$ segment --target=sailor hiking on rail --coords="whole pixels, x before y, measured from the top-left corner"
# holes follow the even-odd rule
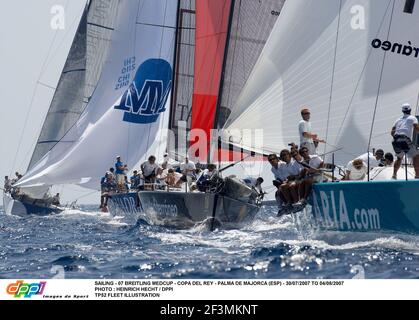
[[[419,152],[413,144],[411,138],[414,131],[419,132],[419,128],[418,121],[416,117],[411,115],[411,106],[406,103],[402,107],[403,116],[396,120],[392,128],[391,133],[394,139],[392,143],[397,159],[394,164],[394,169],[392,179],[397,179],[397,173],[401,165],[402,160],[405,155],[413,159],[413,164],[415,171],[415,178],[419,180]]]

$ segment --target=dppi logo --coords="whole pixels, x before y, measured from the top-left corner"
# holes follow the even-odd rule
[[[160,114],[166,110],[165,107],[171,88],[172,69],[170,65],[167,61],[160,59],[149,59],[142,64],[138,69],[133,82],[122,97],[119,105],[115,106],[115,109],[125,111],[123,121],[128,122],[142,124],[148,124],[156,122]]]
[[[15,298],[19,298],[23,296],[25,298],[30,298],[34,295],[42,295],[45,288],[46,282],[33,283],[29,284],[30,283],[24,283],[24,281],[20,280],[19,280],[15,283],[9,284],[6,290],[8,295],[14,295]]]

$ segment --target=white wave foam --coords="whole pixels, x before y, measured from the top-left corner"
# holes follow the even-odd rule
[[[307,245],[312,247],[324,249],[329,250],[353,250],[363,248],[372,248],[377,247],[377,248],[393,250],[400,251],[405,251],[419,255],[419,241],[410,241],[406,239],[405,240],[392,236],[389,237],[383,237],[377,238],[373,240],[349,242],[340,244],[332,244],[327,242],[323,240],[287,240],[283,241],[283,242],[292,246],[302,246]],[[352,238],[355,235],[351,235]]]
[[[84,211],[76,209],[66,209],[65,211],[60,214],[60,216],[82,216],[99,217],[108,218],[113,216],[109,213],[98,211]]]

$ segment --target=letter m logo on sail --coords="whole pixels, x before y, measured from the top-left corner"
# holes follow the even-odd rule
[[[144,62],[139,68],[133,82],[121,98],[120,104],[114,107],[117,110],[121,110],[125,111],[123,121],[138,124],[148,124],[156,122],[160,114],[166,110],[165,106],[171,89],[172,77],[172,69],[170,65],[167,61],[160,59],[151,59]]]

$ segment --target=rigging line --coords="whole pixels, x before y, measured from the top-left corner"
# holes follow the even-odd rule
[[[22,165],[25,160],[26,156],[32,151],[33,152],[38,142],[39,139],[32,143],[31,147],[25,155],[20,165]],[[61,139],[56,142],[48,151],[48,152],[52,150],[67,134],[76,124],[77,120],[64,134],[61,138]],[[77,20],[77,18],[73,21],[72,25],[72,27]],[[47,115],[48,117],[49,108],[48,111],[45,117],[44,122],[45,122]],[[59,48],[60,48],[64,41],[64,40],[63,40],[58,47]],[[46,85],[42,83],[38,80],[38,81],[41,85],[46,86]],[[82,12],[82,18],[81,16],[80,20],[80,22],[83,17],[84,12],[83,14]],[[68,33],[64,36],[64,39],[67,37]],[[42,72],[39,78],[40,79],[41,78],[43,73]],[[43,127],[42,125],[40,129],[42,132]],[[51,105],[53,98],[54,100],[54,95],[51,100]],[[30,164],[32,159],[29,160],[29,166]],[[40,132],[39,132],[38,136],[42,133]],[[58,88],[58,84],[57,86],[56,90]],[[80,116],[82,113],[81,111]],[[76,33],[77,35],[77,30]]]
[[[59,50],[65,42],[67,38],[73,29],[73,27],[75,23],[80,22],[83,17],[84,12],[86,8],[87,7],[83,7],[80,14],[73,20],[70,26],[70,28],[66,28],[67,30],[63,37],[61,41],[54,52],[48,54],[45,62],[42,68],[41,74],[40,77],[44,76],[45,70],[50,61],[58,54]],[[69,2],[69,0],[67,0],[65,7],[66,8]],[[80,15],[80,19],[78,18]],[[58,29],[57,32],[59,31]],[[76,32],[77,34],[77,29]]]
[[[193,33],[195,36],[196,32],[196,8],[194,8],[195,11],[189,15],[190,20],[189,23],[193,28],[192,27],[188,33],[188,42],[192,44],[193,49],[189,48],[187,51],[187,61],[188,71],[192,69],[192,78],[188,80],[188,87],[192,88],[192,92],[191,90],[189,95],[188,93],[187,106],[190,107],[188,110],[187,122],[189,122],[189,118],[191,117],[192,107],[193,95],[193,91],[195,75],[194,69],[195,55],[196,41],[196,37],[194,36],[192,37]],[[195,23],[193,26],[192,18],[193,15],[195,15]],[[192,0],[190,0],[190,7],[189,7],[192,11]],[[191,86],[189,86],[189,81],[192,81]],[[192,40],[190,39],[193,38]],[[193,64],[192,62],[193,59]]]
[[[235,51],[239,42],[239,33],[243,32],[244,28],[242,18],[242,1],[240,1],[240,6],[237,15],[237,29]],[[242,44],[242,49],[241,51],[242,55],[238,59],[242,58],[242,63],[243,71],[245,71],[245,54],[244,45]],[[243,83],[247,80],[246,77],[245,72],[243,72],[243,78],[242,76]],[[242,43],[244,43],[245,42],[244,39]]]
[[[373,139],[386,135],[390,135],[390,132],[389,131],[385,131],[387,132],[380,133],[373,136],[372,139]]]
[[[336,142],[339,137],[343,129],[343,126],[346,120],[353,103],[355,96],[358,91],[359,86],[361,83],[362,77],[367,67],[369,61],[372,54],[373,50],[374,49],[370,48],[366,61],[358,79],[357,83],[355,88],[351,99],[349,103],[343,119],[341,123],[340,128],[336,136]],[[377,32],[376,37],[380,32],[381,30],[385,20],[386,15],[389,9],[391,2],[391,0],[389,0],[388,4]]]
[[[219,133],[220,127],[219,123],[222,103],[222,98],[224,95],[224,90],[226,75],[227,64],[228,60],[231,35],[232,25],[234,16],[236,0],[230,0],[229,11],[225,41],[223,47],[223,53],[222,64],[221,68],[220,79],[218,83],[218,88],[216,105],[214,119],[212,127],[217,130],[217,134]]]
[[[127,163],[129,158],[129,152],[131,127],[131,123],[129,121],[127,124],[127,133],[125,159],[125,163]],[[137,36],[137,28],[138,27],[134,26],[134,31],[133,52],[131,56],[136,57]],[[138,19],[140,15],[140,11],[142,11],[142,4],[144,7],[145,2],[138,2],[137,11],[135,19],[135,25],[139,24]],[[133,82],[135,81],[135,75],[134,73]],[[130,90],[129,85],[127,89],[128,90]],[[129,168],[130,171],[133,168]],[[135,166],[134,162],[132,165]]]
[[[163,154],[167,152],[168,146],[169,126],[163,128],[159,128],[158,133],[160,138],[157,140],[165,145],[165,148],[160,148],[160,142],[156,148],[157,157],[163,157]],[[174,54],[176,50],[176,31],[172,39],[169,52],[173,53],[169,55],[172,60],[172,77],[171,81],[174,82],[175,70],[175,56]],[[165,110],[161,116],[160,123],[166,123],[170,124],[171,118],[171,98],[166,101],[165,106],[169,106],[169,110]],[[172,83],[170,86],[170,95],[172,96],[174,95]],[[176,16],[179,10],[179,5],[180,1],[178,1],[176,7]],[[176,28],[177,26],[177,17],[176,19]],[[167,1],[166,4],[167,6]],[[166,15],[165,18],[166,20]],[[164,34],[164,29],[163,32]],[[162,37],[163,39],[163,34]]]
[[[234,64],[234,59],[236,55],[236,51],[238,43],[238,37],[235,37],[233,47],[232,58],[230,74],[229,78],[230,80],[228,86],[228,94],[226,106],[231,110],[232,106],[230,105],[231,101],[231,94],[233,83],[232,78],[233,80]],[[239,6],[237,10],[237,16],[236,31],[237,35],[239,34],[239,30],[242,30],[241,25],[241,19],[242,1],[240,0],[238,6]],[[244,66],[244,60],[243,62],[243,68]],[[243,49],[243,53],[244,55],[244,51]],[[224,122],[223,127],[225,124]],[[234,8],[231,9],[234,10]]]
[[[337,28],[336,33],[336,37],[333,67],[332,68],[332,74],[330,92],[328,111],[328,115],[327,122],[325,139],[327,142],[328,138],[330,121],[330,116],[332,103],[333,95],[334,82],[336,66],[337,57],[337,53],[339,37],[339,33],[341,20],[342,0],[340,0],[339,5],[339,11]],[[327,146],[325,143],[324,149],[324,153],[326,153]]]
[[[179,48],[179,44],[181,43],[181,39],[179,39],[181,29],[179,25],[180,23],[180,19],[181,11],[180,6],[181,0],[177,0],[176,20],[175,25],[176,25],[174,41],[174,48],[172,60],[173,61],[171,91],[169,107],[169,116],[168,129],[171,130],[174,128],[175,110],[174,106],[176,101],[177,95],[176,82],[177,84],[178,74],[183,74],[183,72],[179,72],[178,64],[179,60],[177,59]],[[166,143],[166,152],[168,152],[168,146]]]
[[[56,143],[50,148],[48,152],[49,152],[59,143],[63,140],[66,136],[78,123],[80,119],[81,118],[79,116],[79,120],[78,120],[69,128],[68,129]],[[84,113],[85,109],[86,111],[87,106],[90,102],[89,103],[90,99],[89,97],[89,101],[85,103],[87,104],[86,105],[82,112],[80,112],[80,116]],[[94,96],[95,93],[97,89],[97,85],[96,85],[90,97]],[[98,81],[97,82],[98,84],[103,75],[103,68]],[[32,148],[33,150],[35,145],[36,147],[37,142],[36,140],[34,144],[32,144]],[[72,25],[74,25],[74,24],[77,19],[75,19]],[[105,61],[102,66],[102,68],[106,63],[106,61]],[[58,46],[60,47],[62,44],[62,43]],[[109,45],[107,49],[108,51],[109,47]],[[65,35],[64,39],[66,37]],[[89,7],[90,9],[90,4]]]
[[[418,114],[419,102],[419,93],[418,91],[417,104],[416,102],[415,116],[419,115]]]
[[[58,88],[56,87],[51,86],[53,85],[49,85],[45,83],[38,81],[37,84],[38,84],[45,87],[50,89],[55,90]]]
[[[356,156],[357,158],[358,154],[355,154],[347,151],[346,152],[344,148],[338,148],[338,150],[335,150],[345,155],[347,155],[355,158]],[[323,155],[328,155],[326,154],[325,154]],[[330,155],[330,152],[329,153]]]
[[[80,25],[82,20],[85,13],[86,5],[82,10],[80,16],[82,17],[79,19],[76,17],[71,24],[71,26],[65,34],[62,41],[58,46],[56,50],[52,55],[49,60],[50,62],[54,58],[58,50],[62,46],[73,27],[78,20]],[[48,64],[48,59],[51,53],[48,53],[40,74],[39,79],[37,83],[41,85],[49,88],[55,90],[58,88],[58,83],[56,88],[54,88],[45,84],[40,81],[41,77],[44,75],[46,68]],[[23,163],[27,160],[25,160],[28,155],[35,150],[36,147],[39,141],[35,140],[31,145],[27,152],[20,163],[19,167],[23,166]],[[38,134],[36,135],[38,136],[41,134],[43,127],[42,125]],[[44,119],[44,123],[45,122],[49,112],[49,109]],[[28,167],[32,163],[32,157],[29,161]],[[64,70],[65,66],[64,64],[63,70],[61,76],[65,73]],[[76,38],[79,26],[76,31],[75,36]],[[55,145],[54,145],[47,151],[50,151]],[[55,91],[53,96],[51,101],[54,99]],[[89,3],[87,9],[88,7],[90,11],[90,5]],[[53,43],[56,42],[54,38]],[[68,5],[68,0],[66,5]],[[61,139],[65,137],[63,136]],[[71,47],[70,50],[71,52]]]
[[[164,36],[164,32],[165,32],[164,28],[161,28],[161,35],[159,52],[158,54],[159,58],[161,58],[162,52],[163,42]],[[147,152],[150,148],[150,140],[152,128],[153,123],[148,125],[147,145]],[[165,4],[164,13],[163,25],[165,25],[166,24],[167,14],[168,0],[166,0]],[[159,121],[161,122],[163,117],[165,116],[160,116],[157,121]],[[165,94],[165,93],[166,92],[162,93]],[[168,112],[163,112],[166,113]],[[156,150],[157,152],[157,147]]]
[[[81,199],[87,197],[91,195],[100,192],[98,191],[93,191],[91,192],[90,192],[86,194],[81,196],[74,199],[75,202],[76,200],[76,202]]]
[[[223,21],[224,23],[223,17],[222,17],[219,23],[217,31],[221,30],[221,32],[214,33],[211,37],[215,35],[216,35],[218,39],[217,38],[216,52],[218,53],[220,50],[222,39],[223,41],[224,34],[228,35],[228,32],[224,32],[224,28],[222,31],[220,27],[223,27]],[[211,71],[211,83],[210,85],[211,89],[215,86],[220,86],[220,83],[221,79],[216,83],[214,83],[214,75],[216,71],[216,64],[213,64],[213,67]],[[228,1],[224,1],[224,3],[222,9],[222,14],[227,10],[226,6]],[[225,54],[225,50],[228,48],[224,47],[223,54]],[[227,41],[227,37],[226,36],[225,42]],[[217,97],[219,93],[220,92],[217,92]],[[230,10],[231,8],[231,4],[229,8]],[[230,12],[229,15],[230,17]],[[208,38],[210,37],[209,35]]]
[[[186,77],[186,85],[179,81],[176,84],[176,97],[173,108],[175,108],[174,114],[176,115],[177,107],[180,105],[182,106],[182,111],[180,115],[180,119],[175,116],[173,119],[174,125],[178,129],[178,124],[177,120],[181,121],[185,121],[188,127],[190,121],[192,109],[191,107],[193,94],[194,71],[190,72],[193,67],[195,41],[192,41],[191,38],[196,39],[192,36],[196,29],[193,23],[193,15],[195,15],[195,9],[192,4],[192,0],[189,0],[189,4],[185,4],[181,11],[181,22],[182,20],[181,30],[179,34],[180,39],[179,46],[179,50],[177,58],[178,68],[182,70],[187,74],[191,75]],[[184,107],[186,107],[187,114],[186,115],[186,119],[183,118],[184,112]],[[179,131],[175,135],[177,138],[176,144],[180,138]],[[182,49],[182,45],[188,45],[187,49]],[[177,79],[181,78],[179,71],[177,74]],[[184,28],[184,24],[189,26]],[[181,31],[185,29],[185,34]],[[183,103],[179,105],[179,100]],[[189,130],[186,126],[186,132]],[[183,55],[184,51],[187,53]],[[183,40],[186,43],[182,43]]]
[[[23,128],[22,129],[19,140],[18,147],[15,154],[12,164],[12,169],[10,170],[9,171],[10,175],[16,162],[18,154],[19,154],[21,149],[24,133],[25,133],[29,118],[29,114],[31,114],[35,98],[37,91],[37,85],[35,85],[30,102],[28,111],[26,114]],[[47,52],[47,55],[45,59],[41,68],[41,70],[37,80],[36,83],[37,84],[39,83],[47,64],[49,56],[51,52],[56,39],[58,34],[59,29],[56,29],[53,39],[51,42]],[[64,9],[66,9],[68,5],[69,1],[70,0],[67,0],[66,5],[65,3]]]
[[[378,88],[375,103],[373,115],[370,132],[368,146],[367,153],[368,153],[371,147],[372,133],[373,135],[374,126],[377,110],[378,104],[381,88],[384,71],[387,54],[385,51],[384,55],[381,69]],[[387,36],[387,41],[389,38],[392,24],[395,5],[395,0],[393,2],[392,12],[391,13],[389,26]]]

